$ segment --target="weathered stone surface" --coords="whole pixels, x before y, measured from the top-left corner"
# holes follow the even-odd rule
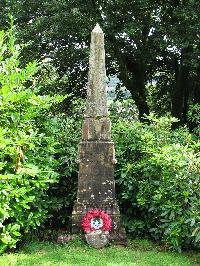
[[[108,117],[96,118],[85,118],[83,123],[82,130],[82,139],[85,140],[111,140],[111,126],[110,119],[106,118]]]
[[[79,172],[78,189],[77,202],[90,201],[90,203],[98,201],[102,201],[107,202],[111,201],[115,197],[114,174],[114,170],[113,166],[114,162],[114,142],[107,142],[91,141],[89,142],[81,142],[79,149]]]
[[[106,245],[108,244],[109,240],[109,234],[101,232],[96,232],[98,231],[91,233],[85,235],[85,236],[87,243],[93,247],[97,248],[98,249],[102,248]]]
[[[104,39],[104,35],[101,29],[98,24],[93,30],[91,36],[90,54],[89,65],[89,72],[87,92],[87,99],[85,117],[106,117],[108,114],[107,106],[106,87],[106,79],[105,60]]]
[[[126,244],[126,235],[124,229],[121,224],[119,208],[115,198],[115,186],[114,173],[115,155],[114,144],[111,139],[111,125],[107,109],[105,60],[104,41],[104,35],[98,24],[92,32],[91,41],[91,49],[89,67],[90,67],[89,74],[87,94],[87,102],[82,131],[82,140],[79,145],[79,165],[78,186],[77,199],[74,205],[72,216],[72,231],[75,233],[81,231],[81,221],[83,216],[91,209],[101,209],[107,212],[112,217],[112,230],[110,233],[110,239],[113,240],[122,242]]]

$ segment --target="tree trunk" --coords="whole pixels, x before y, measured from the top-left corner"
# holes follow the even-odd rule
[[[112,47],[113,57],[117,60],[119,67],[119,78],[123,83],[125,87],[129,90],[133,99],[134,100],[139,112],[139,120],[144,122],[149,120],[145,117],[145,115],[149,115],[149,108],[146,100],[145,85],[145,67],[143,62],[142,57],[135,60],[135,58],[130,55],[126,55],[122,53],[116,40],[113,36],[108,36],[109,40],[112,45]]]
[[[145,116],[145,115],[149,115],[149,108],[147,104],[145,92],[145,85],[144,80],[141,80],[133,77],[131,80],[129,77],[128,81],[120,72],[120,79],[121,79],[123,83],[130,92],[133,99],[134,100],[139,112],[139,120],[143,122],[147,121],[148,120]]]
[[[198,103],[199,105],[200,103],[200,64],[197,69],[196,82],[195,81],[194,94],[194,104]]]
[[[143,122],[147,121],[148,119],[144,116],[149,115],[149,108],[147,104],[145,92],[145,84],[144,80],[141,80],[135,79],[135,86],[129,87],[126,88],[130,91],[130,92],[134,101],[135,101],[137,108],[138,106],[139,116],[139,120]],[[137,91],[136,89],[137,87]]]
[[[195,105],[195,104],[199,104],[200,106],[200,63],[199,66],[197,68],[195,78],[193,81],[192,87],[191,91],[190,96],[191,103]],[[187,120],[187,123],[191,132],[197,127],[199,123],[196,121],[191,121],[190,118],[188,122]]]
[[[177,78],[176,85],[174,93],[172,96],[171,108],[171,112],[172,116],[178,118],[180,122],[176,123],[175,123],[174,127],[176,127],[182,123],[183,121],[183,117],[184,111],[186,112],[187,105],[188,99],[187,93],[188,87],[188,78],[189,72],[188,74],[188,69],[184,61],[185,59],[186,50],[184,49],[182,49],[180,63]]]

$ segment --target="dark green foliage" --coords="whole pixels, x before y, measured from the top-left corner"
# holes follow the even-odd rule
[[[151,235],[155,240],[160,240],[168,246],[180,251],[182,247],[193,246],[199,246],[200,238],[200,217],[199,213],[200,207],[200,163],[198,155],[200,144],[184,127],[173,132],[170,127],[175,120],[167,117],[157,119],[153,116],[149,116],[150,125],[143,124],[139,122],[125,119],[120,119],[113,124],[113,128],[114,140],[116,144],[116,152],[118,161],[116,175],[118,194],[118,198],[128,231],[135,235],[146,234]]]
[[[188,117],[190,129],[192,129],[195,134],[199,137],[200,137],[200,104],[196,103],[197,104],[190,105],[189,108],[188,113]]]
[[[13,13],[16,19],[16,24],[18,28],[18,36],[21,41],[30,44],[24,51],[23,58],[25,62],[35,59],[48,59],[51,66],[59,77],[54,81],[55,86],[48,85],[44,90],[54,92],[58,90],[63,93],[71,91],[78,97],[85,95],[85,85],[87,81],[88,59],[90,32],[98,21],[105,33],[107,74],[117,75],[122,83],[130,92],[138,108],[141,120],[144,113],[148,114],[152,110],[161,115],[167,112],[171,112],[172,116],[179,118],[183,124],[187,123],[188,103],[200,103],[200,84],[199,80],[200,66],[199,62],[200,48],[199,36],[200,26],[199,18],[200,2],[192,0],[185,1],[127,0],[108,1],[104,0],[99,1],[65,0],[40,0],[36,1],[28,0],[13,1],[9,0],[2,0],[0,8],[2,15],[0,25],[5,26],[6,15],[8,11]],[[48,75],[51,77],[51,70]],[[154,87],[148,85],[152,83]]]
[[[70,226],[70,218],[72,211],[73,204],[76,197],[78,176],[78,167],[77,160],[78,144],[80,140],[81,136],[81,125],[83,114],[83,110],[84,104],[80,101],[74,101],[70,106],[71,111],[66,114],[58,115],[55,119],[57,120],[55,124],[54,130],[56,130],[57,141],[59,142],[59,146],[56,152],[56,158],[58,162],[59,182],[52,184],[47,192],[52,203],[52,205],[49,211],[51,218],[47,221],[46,226],[61,227],[66,227]]]

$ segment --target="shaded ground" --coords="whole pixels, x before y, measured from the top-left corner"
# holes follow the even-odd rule
[[[27,243],[19,252],[15,253],[6,254],[0,257],[0,266],[15,265],[25,266],[34,265],[91,265],[99,266],[110,265],[125,265],[148,266],[187,266],[200,265],[200,254],[194,253],[181,254],[162,251],[158,250],[161,249],[150,242],[146,240],[131,240],[129,247],[114,246],[110,246],[100,250],[97,250],[88,246],[81,240],[74,240],[67,244],[56,244],[45,242],[37,242]]]

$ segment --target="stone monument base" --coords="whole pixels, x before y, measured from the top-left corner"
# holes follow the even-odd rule
[[[106,204],[102,204],[102,202],[98,204],[94,204],[90,203],[89,207],[87,204],[79,203],[76,200],[74,207],[74,209],[72,213],[72,233],[81,233],[82,231],[81,225],[81,221],[83,217],[89,210],[98,208],[104,211],[109,214],[112,220],[112,229],[110,232],[110,241],[115,243],[117,244],[126,245],[126,247],[128,243],[126,233],[124,227],[123,227],[121,222],[119,209],[117,204],[116,201],[112,203],[110,201],[108,205]]]

